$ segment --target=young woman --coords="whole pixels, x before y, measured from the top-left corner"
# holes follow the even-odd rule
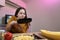
[[[27,19],[26,9],[22,7],[19,8],[16,11],[14,16],[13,15],[11,19],[10,18],[6,27],[6,31],[11,32],[11,33],[24,33],[27,32],[28,29],[29,28],[29,25],[31,21],[30,22],[24,22],[24,24],[21,19],[22,19],[24,20]],[[20,20],[18,21],[18,20]],[[20,21],[21,21],[21,22]],[[20,23],[19,22],[20,22]]]

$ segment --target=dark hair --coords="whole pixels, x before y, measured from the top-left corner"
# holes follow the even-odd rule
[[[18,14],[21,9],[24,9],[25,11],[25,16],[26,14],[25,18],[27,18],[26,9],[22,7],[19,8],[18,7],[15,13],[16,18]]]

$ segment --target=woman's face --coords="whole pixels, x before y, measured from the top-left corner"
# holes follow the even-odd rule
[[[25,10],[23,9],[21,9],[17,15],[18,17],[18,19],[22,19],[25,18],[26,14],[25,15]]]

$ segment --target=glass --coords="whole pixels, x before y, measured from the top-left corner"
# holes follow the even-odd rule
[[[4,40],[3,35],[4,37],[5,30],[0,30],[0,40]]]

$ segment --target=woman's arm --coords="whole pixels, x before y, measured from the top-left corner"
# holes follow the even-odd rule
[[[7,25],[6,26],[6,31],[10,31],[11,29],[11,25],[14,25],[12,24],[17,23],[16,20],[16,19],[13,15],[8,21]]]

